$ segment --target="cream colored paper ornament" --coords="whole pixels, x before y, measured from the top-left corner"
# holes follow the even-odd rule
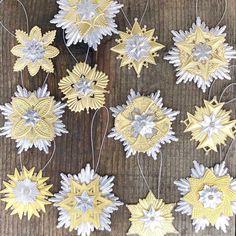
[[[117,33],[115,19],[114,19],[119,12],[121,7],[123,6],[116,1],[108,0],[59,0],[57,2],[59,6],[59,12],[55,15],[53,20],[51,20],[51,23],[56,24],[57,27],[60,27],[65,30],[67,42],[67,46],[81,42],[87,43],[89,47],[92,47],[95,51],[97,48],[104,36],[111,35],[114,33]]]
[[[212,168],[205,167],[204,165],[200,164],[196,161],[194,161],[194,166],[191,170],[191,177],[185,179],[181,179],[175,182],[182,197],[177,205],[176,211],[185,214],[190,215],[193,221],[192,223],[194,227],[196,232],[203,230],[210,225],[215,227],[217,230],[221,230],[226,233],[230,218],[236,214],[236,179],[233,179],[228,173],[228,168],[225,167],[225,162],[216,165]]]
[[[141,95],[138,91],[137,93],[131,89],[130,94],[126,103],[126,104],[111,109],[115,118],[114,127],[108,137],[111,137],[122,142],[125,148],[127,158],[138,153],[145,153],[154,159],[157,159],[157,153],[159,153],[162,144],[169,143],[172,141],[178,141],[172,128],[172,123],[176,118],[179,112],[165,107],[163,107],[163,100],[160,96],[160,91],[153,93],[148,97]]]
[[[64,112],[65,105],[60,102],[56,102],[47,89],[47,84],[41,88],[38,88],[35,92],[30,92],[20,86],[17,86],[17,90],[11,102],[0,106],[0,109],[6,120],[3,127],[0,130],[0,135],[8,137],[15,140],[17,144],[18,152],[26,151],[34,146],[34,147],[44,151],[44,152],[48,153],[48,147],[50,147],[52,142],[56,136],[60,136],[64,133],[67,133],[65,126],[61,119]]]
[[[56,31],[49,31],[43,35],[39,27],[35,26],[31,30],[29,34],[25,32],[20,30],[16,30],[15,36],[19,44],[15,46],[11,49],[12,54],[19,58],[15,61],[14,71],[21,71],[27,66],[29,72],[31,76],[36,75],[41,68],[48,73],[54,73],[54,67],[51,59],[55,57],[59,54],[59,50],[55,47],[51,45],[54,40],[56,35]]]
[[[8,175],[10,181],[2,183],[6,188],[0,192],[4,194],[4,198],[0,199],[6,203],[6,209],[11,209],[12,211],[11,215],[18,214],[21,220],[26,215],[29,221],[32,216],[40,217],[39,212],[41,211],[45,212],[45,206],[51,204],[48,200],[48,196],[53,196],[49,190],[53,185],[47,185],[46,182],[49,178],[42,176],[42,171],[39,171],[39,173],[35,173],[34,168],[28,170],[23,166],[23,170],[19,172],[16,168],[14,175]]]
[[[217,145],[225,145],[228,137],[234,140],[236,131],[236,120],[231,120],[230,115],[231,111],[227,111],[223,109],[224,103],[219,103],[215,98],[210,101],[204,100],[204,105],[206,106],[200,107],[196,107],[196,111],[195,111],[194,115],[187,113],[188,118],[183,122],[186,126],[185,132],[191,132],[192,139],[198,142],[199,144],[196,149],[202,149],[208,154],[212,150],[217,152]]]
[[[92,69],[87,63],[77,63],[71,72],[68,69],[68,76],[61,79],[59,83],[59,87],[67,100],[67,104],[70,110],[75,112],[79,112],[86,109],[88,113],[90,109],[97,109],[103,107],[105,103],[105,93],[107,93],[106,88],[108,84],[108,76],[104,73],[97,70],[96,66]]]
[[[147,30],[145,25],[142,29],[136,17],[133,27],[125,32],[120,31],[119,33],[120,39],[116,40],[117,41],[117,45],[110,49],[119,54],[118,59],[121,59],[121,67],[128,65],[129,69],[133,67],[137,74],[137,77],[139,77],[142,70],[143,66],[148,67],[148,64],[156,64],[155,59],[158,56],[157,51],[161,50],[165,46],[157,42],[157,37],[154,36],[155,29]]]
[[[169,51],[169,55],[164,58],[176,67],[177,75],[178,78],[176,84],[194,81],[199,89],[200,87],[204,93],[211,84],[213,80],[231,80],[229,66],[232,59],[236,58],[236,51],[226,43],[226,33],[224,33],[226,26],[220,27],[218,26],[214,28],[210,29],[206,25],[198,16],[196,22],[193,24],[189,31],[172,31],[174,36],[175,46]]]
[[[152,236],[164,236],[169,233],[178,234],[177,230],[174,228],[173,223],[174,218],[171,212],[175,205],[176,204],[167,204],[161,199],[157,199],[151,191],[150,191],[145,199],[139,199],[138,204],[127,205],[128,208],[131,214],[131,218],[129,219],[131,222],[131,226],[128,231],[127,235]]]
[[[111,231],[110,225],[111,223],[110,218],[112,213],[122,204],[116,196],[112,192],[114,177],[100,176],[87,164],[86,168],[82,169],[78,175],[67,175],[61,174],[62,181],[61,182],[61,188],[60,192],[56,194],[50,200],[59,211],[58,224],[58,228],[69,228],[69,231],[77,230],[77,236],[88,236],[95,230],[105,231],[103,230]]]

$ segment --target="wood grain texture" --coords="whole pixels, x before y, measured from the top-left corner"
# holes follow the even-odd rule
[[[89,53],[89,62],[98,64],[98,68],[108,74],[110,79],[109,87],[110,93],[107,97],[107,107],[123,104],[126,100],[128,92],[132,88],[148,95],[160,88],[165,105],[181,112],[173,126],[180,141],[175,143],[164,145],[162,150],[164,155],[161,188],[161,197],[167,202],[177,202],[180,197],[173,183],[177,178],[189,176],[193,160],[197,160],[203,164],[211,166],[219,161],[219,155],[212,153],[209,157],[205,157],[203,151],[196,151],[196,143],[192,142],[189,134],[183,134],[184,126],[179,122],[186,118],[186,111],[193,112],[195,105],[202,105],[203,99],[207,98],[207,94],[203,94],[194,84],[176,85],[175,71],[173,67],[162,59],[173,44],[171,30],[188,30],[195,18],[195,0],[151,0],[147,13],[144,18],[144,23],[150,28],[155,28],[160,42],[167,47],[161,51],[156,66],[151,66],[143,72],[140,79],[136,79],[134,71],[119,67],[119,63],[116,59],[116,55],[110,52],[110,48],[115,44],[114,40],[116,36],[105,38],[98,51]],[[64,117],[64,121],[70,133],[56,139],[57,147],[55,157],[44,173],[54,185],[53,192],[58,192],[60,184],[59,172],[78,173],[85,164],[91,161],[90,140],[90,125],[93,113],[88,114],[84,112],[75,115],[67,109]],[[136,203],[139,198],[145,197],[148,191],[140,174],[135,158],[125,159],[122,144],[111,139],[106,139],[99,170],[100,175],[106,174],[115,175],[114,191],[124,203]],[[57,210],[51,206],[47,206],[47,213],[38,218],[34,218],[29,222],[25,218],[21,221],[15,216],[10,216],[9,211],[4,210],[5,204],[0,202],[0,236],[55,236],[76,235],[75,231],[69,234],[67,230],[56,229],[57,215]],[[9,102],[16,89],[16,85],[20,83],[19,74],[12,71],[15,58],[9,51],[16,43],[14,38],[0,27],[0,104]],[[49,23],[57,11],[57,5],[55,0],[22,0],[28,10],[30,26],[38,25],[45,31],[56,28]],[[61,99],[62,95],[58,89],[58,83],[61,78],[66,75],[66,69],[72,69],[75,63],[65,48],[62,38],[62,31],[58,30],[55,44],[61,52],[54,62],[57,71],[49,76],[49,89],[57,99]],[[0,188],[2,188],[2,181],[7,179],[7,175],[13,172],[15,167],[19,165],[19,156],[17,155],[14,141],[1,136],[0,141]],[[5,0],[0,6],[0,19],[13,33],[15,29],[26,29],[24,14],[18,3],[14,0]],[[199,0],[199,14],[210,27],[214,27],[224,12],[224,0]],[[128,220],[129,213],[125,205],[112,215],[112,232],[97,232],[92,235],[104,236],[108,235],[119,236],[125,235],[130,225]],[[193,235],[204,236],[219,236],[225,234],[210,228],[195,235],[189,217],[174,213],[176,218],[174,223],[181,236],[189,236]],[[227,25],[227,39],[230,45],[236,47],[236,0],[228,0],[227,14],[221,23]],[[159,162],[143,156],[141,160],[145,175],[153,192],[157,195],[157,188],[159,168]],[[32,150],[23,154],[24,164],[28,167],[36,166],[37,171],[45,164],[49,157],[36,150]],[[136,17],[140,17],[145,6],[146,0],[124,0],[124,10],[131,22]],[[106,113],[102,110],[96,118],[94,133],[96,152],[98,152],[105,126]],[[42,71],[32,79],[26,70],[23,75],[26,88],[33,90],[42,84],[46,74]],[[236,151],[234,145],[227,162],[231,175],[236,176]],[[84,44],[70,47],[78,60],[84,60],[87,48]],[[222,90],[229,82],[217,82],[213,90],[215,95],[219,95]],[[235,236],[235,218],[230,221],[227,236]],[[127,24],[120,13],[117,19],[119,29],[124,30]],[[231,104],[230,106],[234,111],[232,116],[236,117],[235,104]],[[112,128],[113,123],[112,118],[108,127]],[[236,94],[236,89],[227,95]],[[236,73],[236,69],[232,70],[232,75]],[[4,118],[1,116],[1,126]],[[236,81],[235,75],[232,80]]]

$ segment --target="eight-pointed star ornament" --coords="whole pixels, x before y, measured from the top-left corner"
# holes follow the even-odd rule
[[[27,66],[29,72],[31,76],[36,75],[41,67],[45,71],[48,73],[54,73],[54,67],[51,59],[55,57],[59,54],[59,50],[55,47],[51,45],[55,38],[56,34],[56,30],[49,31],[43,35],[42,34],[41,30],[38,26],[34,26],[28,35],[26,32],[20,30],[16,30],[16,38],[19,44],[15,46],[11,49],[12,54],[19,58],[15,61],[14,71],[21,71]]]
[[[149,96],[144,96],[139,93],[131,89],[126,104],[119,106],[111,108],[112,113],[115,118],[114,127],[108,137],[111,137],[122,142],[125,148],[127,158],[132,155],[134,155],[137,153],[145,153],[154,159],[157,159],[157,153],[160,153],[161,144],[169,143],[172,141],[178,141],[172,128],[172,123],[176,118],[179,112],[165,107],[163,107],[163,100],[160,96],[160,91],[153,93]]]
[[[226,38],[226,33],[224,33],[226,26],[220,27],[218,26],[214,28],[210,29],[206,26],[205,22],[202,22],[198,16],[196,22],[197,23],[193,23],[192,28],[188,31],[183,32],[182,30],[178,32],[172,31],[174,36],[175,46],[169,51],[169,55],[165,57],[168,61],[176,67],[177,75],[177,84],[182,83],[180,82],[186,83],[192,81],[197,84],[197,87],[202,89],[204,93],[208,87],[210,87],[212,81],[217,79],[224,80],[224,79],[229,80],[231,79],[229,66],[231,59],[236,58],[236,51],[230,46],[225,42]]]
[[[88,113],[90,109],[97,109],[102,107],[105,103],[105,93],[107,93],[106,88],[109,82],[108,77],[105,73],[98,71],[96,67],[92,68],[86,63],[79,63],[75,65],[72,71],[67,70],[69,75],[61,79],[59,83],[59,87],[67,100],[67,104],[70,110],[75,112],[79,112],[86,109]]]
[[[67,46],[78,43],[83,41],[95,50],[97,50],[97,47],[100,43],[104,36],[111,35],[114,33],[117,33],[115,19],[114,19],[119,12],[121,7],[123,6],[116,1],[108,0],[59,0],[57,2],[59,6],[59,12],[55,16],[51,23],[56,24],[57,27],[60,27],[65,30],[67,42]]]
[[[178,233],[176,229],[174,228],[173,223],[174,218],[171,212],[175,205],[176,204],[167,204],[161,199],[157,199],[151,191],[150,191],[145,199],[139,199],[139,202],[137,204],[127,205],[128,208],[131,214],[131,218],[129,219],[131,222],[131,226],[128,231],[127,235],[152,236],[163,236],[170,233]]]
[[[148,67],[148,64],[156,64],[155,59],[158,56],[157,51],[161,50],[165,46],[157,42],[158,38],[154,36],[155,29],[147,30],[145,25],[142,29],[138,22],[137,17],[133,26],[131,30],[127,28],[127,31],[125,32],[120,31],[119,33],[120,39],[116,40],[118,44],[110,49],[114,52],[119,53],[118,59],[121,59],[121,67],[128,65],[129,70],[133,67],[136,73],[139,78],[142,70],[143,66]]]
[[[220,229],[226,233],[226,228],[229,224],[230,217],[236,214],[236,179],[234,179],[228,174],[228,170],[225,166],[225,162],[215,165],[214,168],[209,168],[204,166],[196,161],[193,161],[194,166],[191,170],[191,177],[185,179],[181,179],[175,182],[182,197],[177,206],[176,211],[185,214],[190,215],[193,221],[192,223],[195,228],[195,231],[204,230],[208,226],[212,225],[218,230]]]
[[[69,228],[69,231],[76,230],[78,236],[89,236],[95,229],[103,231],[104,230],[111,231],[110,225],[111,223],[110,218],[112,213],[117,210],[123,204],[119,200],[113,193],[113,183],[114,177],[104,176],[98,176],[88,163],[86,167],[77,175],[70,175],[61,174],[62,181],[61,182],[61,188],[60,192],[55,194],[53,198],[50,199],[58,209],[59,211],[58,224],[58,228],[64,227],[65,228]]]
[[[225,145],[228,137],[234,140],[236,131],[236,120],[231,120],[230,115],[231,111],[227,111],[223,109],[224,103],[219,103],[215,98],[210,101],[204,100],[204,105],[206,106],[200,107],[196,107],[196,111],[195,111],[194,115],[187,113],[188,118],[183,122],[186,126],[185,132],[191,132],[192,139],[200,143],[196,149],[202,149],[208,154],[212,150],[217,152],[217,145]]]
[[[17,86],[17,90],[11,102],[0,106],[1,113],[4,115],[6,122],[5,120],[4,126],[0,128],[0,135],[8,137],[15,140],[17,144],[18,152],[26,151],[34,146],[34,147],[44,151],[44,152],[48,153],[48,147],[50,147],[52,142],[56,136],[61,136],[62,134],[67,132],[61,118],[64,111],[66,105],[55,101],[53,96],[50,96],[50,93],[47,89],[47,84],[41,88],[38,88],[35,92],[30,92],[20,86]]]
[[[15,170],[14,175],[8,175],[9,178],[9,182],[2,182],[5,187],[0,193],[4,194],[4,198],[0,199],[6,203],[6,209],[11,209],[12,211],[11,215],[18,214],[21,220],[23,216],[27,216],[29,221],[33,215],[34,216],[40,217],[39,212],[41,211],[45,212],[45,206],[51,204],[48,200],[48,197],[53,196],[49,190],[53,185],[47,185],[46,182],[49,178],[43,176],[41,171],[35,173],[34,168],[27,170],[24,166],[22,171]]]

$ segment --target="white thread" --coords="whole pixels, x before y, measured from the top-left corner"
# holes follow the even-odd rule
[[[63,41],[68,51],[73,58],[76,62],[77,63],[79,63],[75,56],[74,56],[72,52],[67,45],[65,39],[65,30],[63,30]]]
[[[158,192],[157,196],[159,200],[160,198],[160,193],[161,177],[162,173],[163,161],[163,156],[161,150],[160,152],[160,165],[159,169],[158,182]],[[151,189],[147,181],[147,179],[146,179],[141,166],[140,164],[139,157],[140,153],[137,153],[136,157],[137,159],[138,166],[142,177],[149,191],[151,191]]]
[[[47,82],[49,75],[49,74],[48,72],[44,80],[42,87],[44,87],[44,86]]]
[[[44,171],[47,166],[49,165],[53,158],[55,154],[56,148],[56,143],[54,139],[53,141],[53,145],[54,145],[52,154],[51,155],[51,156],[44,166],[41,170]]]
[[[105,140],[108,129],[109,123],[109,111],[107,107],[103,106],[102,108],[106,108],[105,109],[107,113],[107,119],[106,126],[103,138],[102,137],[102,142],[100,147],[97,163],[95,168],[95,155],[94,148],[93,135],[93,131],[94,121],[97,114],[100,109],[97,109],[94,114],[92,119],[90,131],[91,148],[92,152],[92,160],[93,168],[95,171],[96,172],[98,168],[101,158],[101,155]]]
[[[85,59],[85,64],[87,62],[90,49],[89,45],[88,47]]]
[[[227,0],[225,0],[225,5],[223,14],[219,21],[216,25],[217,26],[221,23],[225,16],[227,11],[228,4]],[[196,11],[196,17],[200,16],[198,14],[198,0],[196,0],[196,6],[195,4],[196,9],[195,7]]]

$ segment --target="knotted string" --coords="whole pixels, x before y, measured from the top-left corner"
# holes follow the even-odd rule
[[[227,10],[228,4],[227,0],[225,0],[225,5],[223,14],[219,21],[216,25],[216,26],[220,26],[219,25],[223,20],[226,14]],[[196,17],[200,16],[198,14],[198,4],[199,0],[196,0],[196,7],[195,5],[196,13]]]
[[[151,0],[147,0],[146,3],[143,13],[140,19],[140,26],[142,24],[144,17],[148,9],[148,8],[150,1]],[[127,14],[124,12],[123,8],[121,8],[121,11],[130,28],[132,28],[132,24],[131,24],[129,19],[128,18]]]
[[[158,195],[157,193],[158,200],[160,197],[160,193],[161,177],[162,173],[163,161],[163,156],[161,150],[160,152],[160,165],[159,169],[158,184]],[[142,168],[140,164],[140,160],[139,159],[140,153],[137,153],[136,157],[137,159],[138,166],[142,177],[149,191],[151,192],[151,189],[145,176]]]
[[[98,157],[96,167],[95,166],[95,155],[94,146],[93,135],[94,121],[97,114],[100,109],[98,109],[95,112],[92,119],[90,131],[91,150],[92,152],[92,163],[94,171],[97,172],[101,158],[101,155],[105,140],[108,129],[110,117],[109,116],[109,111],[107,107],[103,106],[101,109],[103,108],[105,109],[107,113],[107,117],[105,131],[103,136],[102,141],[100,148]]]

